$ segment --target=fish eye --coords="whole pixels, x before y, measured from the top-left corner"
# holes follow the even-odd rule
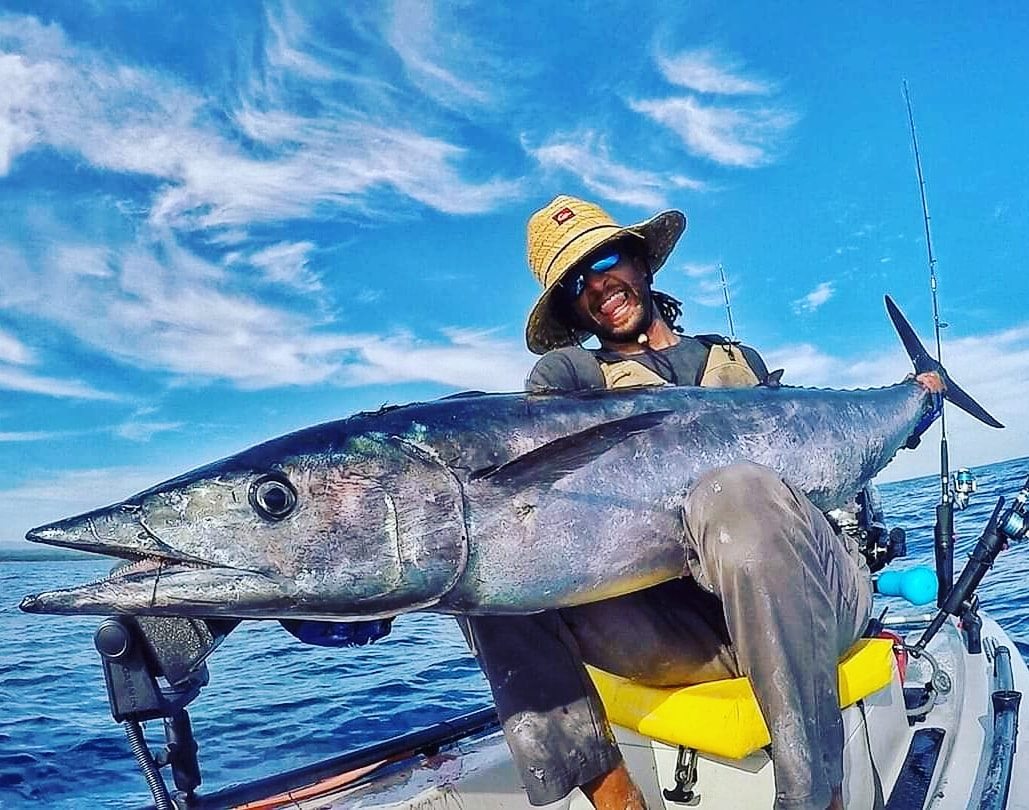
[[[262,518],[272,521],[282,520],[294,511],[297,504],[297,495],[295,490],[288,480],[283,476],[278,474],[266,474],[257,479],[251,486],[249,500],[254,509]]]

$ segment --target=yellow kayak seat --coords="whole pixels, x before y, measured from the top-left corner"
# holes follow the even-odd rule
[[[747,677],[703,683],[684,687],[652,687],[639,684],[592,667],[587,668],[599,692],[611,722],[668,744],[693,748],[705,753],[733,759],[740,759],[770,743],[770,735]],[[841,659],[838,671],[840,707],[844,708],[888,685],[893,677],[893,640],[885,639],[859,639]]]

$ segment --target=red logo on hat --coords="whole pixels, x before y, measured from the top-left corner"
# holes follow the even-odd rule
[[[560,226],[575,216],[575,212],[566,206],[553,215],[553,220]]]

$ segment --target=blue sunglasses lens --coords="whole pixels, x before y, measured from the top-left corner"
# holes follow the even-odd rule
[[[569,279],[566,286],[572,298],[578,298],[586,288],[586,272],[604,273],[616,266],[621,260],[621,256],[619,252],[613,252],[602,257],[591,263],[588,270],[582,270]]]
[[[595,272],[604,272],[615,266],[620,260],[620,254],[616,252],[603,257],[591,264],[590,269]]]

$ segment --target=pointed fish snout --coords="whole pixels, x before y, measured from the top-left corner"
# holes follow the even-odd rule
[[[147,554],[158,550],[159,542],[151,533],[144,530],[135,516],[117,507],[109,507],[31,529],[25,535],[27,541],[100,553],[107,553],[111,550],[120,550],[138,554]]]
[[[46,543],[58,540],[63,536],[64,532],[57,528],[55,523],[42,526],[31,529],[26,533],[25,538],[28,542],[42,543]]]

